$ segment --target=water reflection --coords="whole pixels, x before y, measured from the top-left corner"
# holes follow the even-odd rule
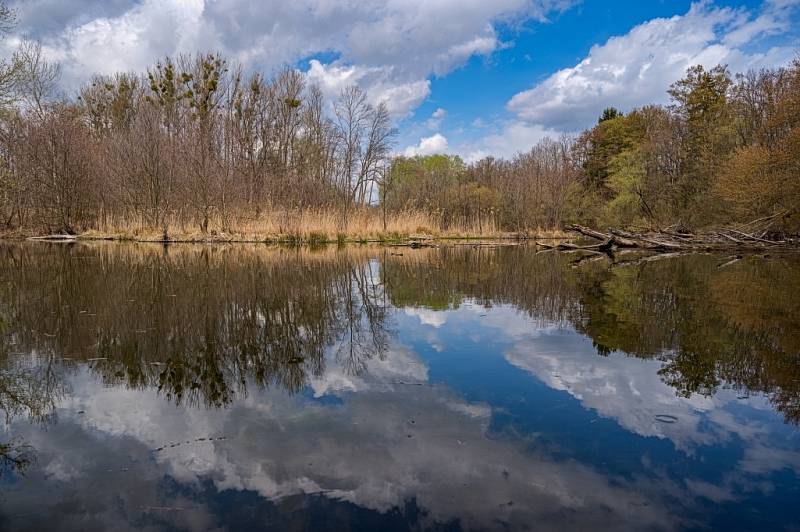
[[[0,453],[7,474],[0,478],[0,528],[39,528],[57,521],[62,529],[144,528],[403,529],[585,528],[603,522],[604,528],[785,527],[793,522],[791,500],[799,495],[800,441],[797,430],[800,377],[800,261],[792,257],[750,257],[720,269],[725,258],[703,255],[613,265],[519,247],[404,250],[364,247],[313,250],[240,246],[58,245],[0,245],[0,406],[7,416]]]
[[[465,299],[472,299],[483,306],[507,304],[527,313],[535,322],[573,327],[591,340],[600,356],[619,351],[631,356],[663,360],[662,378],[686,398],[694,393],[710,396],[722,385],[737,389],[740,393],[766,392],[780,412],[796,424],[800,419],[800,256],[768,257],[752,256],[720,270],[719,265],[725,262],[720,256],[698,254],[659,261],[643,261],[636,264],[609,265],[606,261],[581,264],[577,269],[568,266],[573,259],[568,255],[533,253],[526,247],[468,252],[457,249],[442,250],[431,263],[399,263],[387,261],[385,269],[393,305],[414,306],[437,310],[455,308]]]
[[[336,341],[338,355],[353,373],[361,370],[365,359],[379,355],[386,345],[386,301],[374,265],[331,250],[320,254],[277,249],[265,254],[248,247],[207,248],[139,246],[115,248],[104,246],[20,246],[2,248],[3,306],[0,312],[5,337],[4,348],[48,357],[48,381],[55,378],[51,365],[58,361],[64,371],[86,362],[107,386],[123,384],[131,388],[156,388],[174,402],[221,407],[247,392],[248,380],[263,388],[273,384],[294,393],[307,384],[309,376],[323,373],[323,352]]]

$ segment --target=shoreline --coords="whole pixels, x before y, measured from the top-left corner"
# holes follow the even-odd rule
[[[475,243],[483,241],[521,242],[533,242],[537,240],[560,240],[575,239],[573,236],[559,230],[554,230],[541,234],[528,234],[506,233],[479,235],[467,234],[437,235],[423,234],[383,237],[373,235],[365,236],[338,235],[334,238],[318,236],[295,236],[291,235],[269,236],[232,234],[182,235],[167,239],[147,235],[141,236],[94,233],[68,234],[0,234],[0,241],[81,242],[102,241],[164,244],[183,243],[206,244],[263,244],[304,245],[365,244],[375,244],[405,246],[412,246],[416,244],[421,247],[437,242],[448,242],[465,241]]]
[[[460,234],[456,233],[443,235],[419,234],[382,236],[373,234],[367,236],[338,234],[335,239],[321,234],[266,236],[251,234],[222,233],[210,234],[186,234],[166,239],[157,237],[152,233],[140,236],[128,234],[108,234],[92,231],[79,234],[34,234],[14,233],[0,234],[0,242],[45,242],[66,244],[100,242],[129,243],[162,245],[177,244],[224,245],[238,244],[297,247],[364,245],[405,248],[435,248],[443,246],[513,246],[530,245],[543,251],[557,251],[563,253],[582,253],[588,255],[584,260],[591,257],[636,254],[654,255],[663,258],[676,255],[698,253],[729,254],[734,261],[745,255],[796,253],[800,251],[796,245],[779,246],[743,245],[748,243],[731,244],[726,242],[680,247],[669,245],[656,246],[651,244],[640,246],[624,246],[612,249],[602,249],[603,244],[576,245],[573,241],[585,239],[574,231],[545,230],[543,234],[522,233]],[[655,244],[655,241],[644,239]]]

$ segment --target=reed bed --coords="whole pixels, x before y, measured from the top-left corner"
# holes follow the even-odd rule
[[[220,216],[213,217],[206,233],[201,232],[195,224],[170,217],[160,229],[139,219],[119,217],[98,223],[96,227],[82,232],[79,237],[88,238],[143,241],[214,242],[334,243],[357,242],[402,242],[410,240],[443,239],[563,238],[563,233],[556,229],[538,229],[521,232],[512,232],[500,230],[493,219],[473,220],[466,224],[444,224],[434,215],[417,211],[402,211],[387,214],[385,223],[380,209],[352,209],[344,219],[340,211],[332,209],[275,209],[261,212],[258,216],[241,216],[224,220]]]

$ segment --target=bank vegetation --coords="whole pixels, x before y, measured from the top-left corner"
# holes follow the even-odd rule
[[[796,234],[800,225],[800,60],[781,68],[731,75],[723,65],[709,70],[696,66],[670,88],[671,105],[649,105],[626,113],[606,108],[595,127],[576,135],[544,140],[509,160],[490,157],[470,163],[449,155],[405,157],[395,155],[396,130],[385,101],[375,102],[361,89],[352,85],[330,100],[298,70],[286,68],[269,77],[212,53],[163,58],[144,71],[95,76],[71,97],[60,92],[60,66],[49,61],[38,43],[23,41],[13,56],[0,62],[0,232],[6,235],[74,234],[147,240],[392,240],[415,236],[541,236],[575,224],[602,228],[611,226],[641,232],[670,228],[678,233],[768,218],[769,226],[759,228],[758,239]],[[13,13],[0,2],[0,30],[13,27]]]

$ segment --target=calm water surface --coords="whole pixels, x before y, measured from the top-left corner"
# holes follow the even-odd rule
[[[32,243],[0,246],[0,412],[0,530],[361,530],[684,529],[798,530],[800,514],[800,256],[748,257],[720,268],[729,257],[699,254],[642,262],[634,256],[579,262],[576,254],[538,253],[527,247],[371,248],[296,250],[241,245],[223,247]]]

